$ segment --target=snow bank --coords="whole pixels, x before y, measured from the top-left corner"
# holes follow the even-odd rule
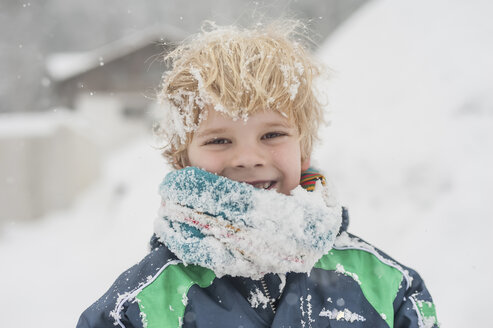
[[[493,45],[490,40],[493,33],[493,23],[490,17],[493,3],[486,1],[384,1],[372,1],[345,24],[320,50],[319,55],[335,72],[329,91],[329,99],[332,112],[332,126],[323,133],[324,145],[316,151],[316,161],[330,171],[343,205],[348,206],[351,219],[350,230],[416,269],[423,275],[436,302],[439,319],[446,327],[485,326],[488,321],[487,298],[493,291],[485,273],[493,268],[488,250],[493,228],[491,220],[493,212],[489,199],[493,193],[492,155],[493,143]]]
[[[98,298],[107,290],[118,275],[141,259],[146,253],[160,199],[158,192],[158,184],[167,171],[163,159],[147,139],[140,138],[124,148],[108,153],[101,179],[78,199],[72,207],[66,210],[53,212],[30,223],[11,223],[3,226],[0,232],[0,279],[3,283],[0,306],[7,315],[3,318],[2,327],[74,327],[81,312]]]

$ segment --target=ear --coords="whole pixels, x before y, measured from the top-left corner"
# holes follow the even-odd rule
[[[301,161],[301,170],[302,172],[307,170],[310,166],[310,156],[307,157],[307,158]]]

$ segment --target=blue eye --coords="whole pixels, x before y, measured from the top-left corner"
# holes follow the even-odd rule
[[[227,139],[223,138],[215,138],[211,140],[205,142],[204,145],[210,145],[210,144],[214,145],[227,144],[231,142]]]
[[[287,135],[286,133],[280,132],[271,132],[264,134],[262,137],[262,139],[270,139],[279,137]]]

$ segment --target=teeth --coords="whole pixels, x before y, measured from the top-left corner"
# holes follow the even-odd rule
[[[266,182],[264,183],[259,183],[252,185],[256,188],[262,189],[266,189],[270,187],[271,183],[272,182]]]

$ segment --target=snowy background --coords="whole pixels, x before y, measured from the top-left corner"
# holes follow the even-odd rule
[[[326,167],[339,190],[340,198],[348,207],[351,218],[350,230],[419,272],[423,277],[436,303],[439,319],[444,327],[490,327],[489,303],[493,288],[490,282],[493,265],[490,242],[493,237],[493,173],[493,64],[492,21],[493,3],[486,1],[400,1],[385,0],[374,2],[359,11],[321,49],[320,56],[335,71],[329,99],[333,110],[332,125],[324,133],[324,142],[316,157],[321,166]]]
[[[323,130],[321,142],[313,162],[324,171],[337,187],[341,202],[349,208],[351,219],[350,230],[421,273],[435,300],[442,327],[485,327],[489,325],[489,302],[493,289],[489,280],[493,266],[489,243],[493,236],[493,173],[493,84],[492,3],[488,1],[432,0],[398,1],[383,0],[371,2],[362,8],[321,47],[317,55],[333,69],[331,82],[328,88],[332,125]],[[145,255],[159,201],[156,187],[168,169],[147,135],[143,135],[107,153],[100,179],[82,194],[70,208],[50,213],[31,222],[7,222],[0,229],[0,277],[3,294],[0,303],[3,315],[2,327],[74,327],[80,313],[107,289],[117,275]]]

